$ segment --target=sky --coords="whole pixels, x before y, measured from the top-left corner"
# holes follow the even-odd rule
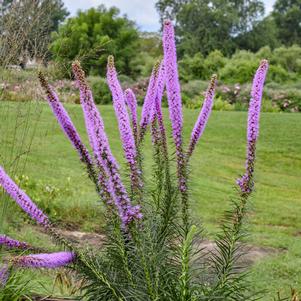
[[[139,28],[144,31],[158,31],[160,27],[159,22],[159,17],[155,7],[156,0],[65,0],[64,3],[73,17],[79,9],[84,10],[104,4],[106,7],[115,6],[119,8],[122,14],[126,14],[131,20],[135,21]],[[266,15],[270,12],[275,1],[276,0],[262,0],[265,4],[266,8]]]

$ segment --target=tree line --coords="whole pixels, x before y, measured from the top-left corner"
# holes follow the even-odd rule
[[[160,39],[157,33],[144,33],[139,31],[136,24],[126,16],[121,16],[117,7],[107,8],[103,5],[84,11],[79,11],[75,17],[66,19],[69,14],[62,0],[3,0],[0,5],[0,63],[4,65],[10,63],[21,64],[29,58],[40,58],[43,62],[54,61],[68,70],[71,61],[77,58],[82,62],[84,68],[92,75],[104,75],[107,54],[113,54],[118,57],[118,68],[122,73],[135,77],[148,72],[156,57],[160,54]],[[199,56],[206,56],[215,50],[219,50],[223,56],[230,56],[239,49],[248,50],[256,52],[264,46],[269,46],[272,50],[281,46],[301,45],[301,0],[277,0],[270,15],[265,15],[264,3],[260,0],[157,0],[156,7],[160,16],[161,24],[165,18],[172,19],[175,24],[179,58]]]

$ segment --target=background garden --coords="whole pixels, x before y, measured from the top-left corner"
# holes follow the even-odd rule
[[[155,3],[161,19],[170,18],[176,23],[179,67],[184,107],[184,134],[187,139],[199,112],[210,76],[216,72],[219,80],[212,114],[208,126],[191,164],[194,168],[191,176],[192,210],[195,219],[200,220],[210,230],[206,234],[208,241],[215,233],[228,200],[234,193],[235,178],[244,171],[246,112],[248,106],[252,77],[261,58],[269,59],[270,66],[264,92],[260,136],[257,155],[256,188],[249,217],[247,245],[253,250],[251,278],[255,291],[266,290],[265,300],[273,300],[279,291],[281,296],[288,297],[291,287],[301,292],[301,118],[299,113],[301,109],[301,0],[276,0],[272,13],[265,15],[263,1],[215,1],[160,0]],[[133,21],[121,15],[118,9],[102,6],[79,12],[75,17],[69,17],[63,2],[58,0],[16,1],[1,1],[0,20],[0,163],[15,176],[16,181],[66,234],[84,244],[92,244],[101,239],[103,221],[99,218],[102,207],[97,201],[97,195],[72,149],[62,133],[44,99],[44,95],[38,83],[37,70],[43,70],[59,94],[81,134],[85,137],[84,122],[80,113],[79,95],[70,72],[71,61],[78,59],[88,74],[88,81],[105,122],[112,149],[119,162],[123,161],[112,104],[111,94],[104,78],[107,55],[114,54],[123,87],[133,89],[142,104],[153,65],[162,54],[161,32],[142,32]],[[15,238],[56,250],[56,246],[34,226],[9,199],[2,193],[0,207],[0,232],[10,234]],[[29,271],[22,272],[18,283],[27,292],[39,294],[69,295],[76,292],[78,285],[71,275],[63,270],[57,272],[40,271],[38,275]],[[146,140],[144,156],[149,167],[152,163],[149,136]]]

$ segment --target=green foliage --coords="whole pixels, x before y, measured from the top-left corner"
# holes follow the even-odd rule
[[[274,6],[274,9],[272,14],[274,18],[278,28],[278,37],[281,42],[285,45],[291,45],[296,44],[301,45],[301,28],[300,24],[301,14],[301,0],[289,0],[291,1],[284,0],[277,0]]]
[[[6,285],[0,287],[0,301],[12,301],[27,300],[31,300],[31,299],[33,292],[34,287],[31,284],[31,279],[27,276],[25,275],[24,271],[18,270],[20,271],[9,271],[10,274],[7,281]]]
[[[246,32],[239,35],[235,38],[235,42],[238,48],[252,50],[250,51],[256,52],[261,48],[267,45],[273,49],[277,47],[281,44],[278,38],[278,32],[277,27],[274,20],[271,16],[269,16],[255,23],[252,29]]]
[[[94,77],[90,76],[88,79],[88,81],[90,85],[93,92],[95,102],[98,104],[107,104],[112,102],[111,94],[105,79],[101,77]]]
[[[85,69],[92,74],[104,75],[107,58],[108,54],[113,54],[117,58],[116,60],[118,69],[128,75],[133,75],[132,60],[136,53],[138,45],[138,32],[134,24],[125,17],[120,17],[118,9],[114,7],[107,10],[104,6],[100,6],[96,9],[92,8],[84,12],[79,12],[77,16],[69,19],[59,28],[59,32],[53,34],[53,41],[50,46],[50,49],[53,54],[55,60],[59,62],[64,66],[65,70],[68,70],[71,63],[75,58],[80,60]]]
[[[187,55],[192,56],[199,52],[205,55],[216,49],[220,50],[225,54],[232,54],[237,44],[234,36],[247,32],[259,18],[263,16],[264,8],[263,2],[259,0],[245,1],[221,1],[217,0],[211,1],[195,0],[191,1],[183,0],[158,0],[156,6],[162,20],[168,18],[170,18],[176,21],[177,36],[179,37],[179,51],[180,55]]]

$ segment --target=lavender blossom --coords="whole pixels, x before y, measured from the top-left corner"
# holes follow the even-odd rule
[[[50,222],[48,218],[33,202],[27,195],[24,191],[22,191],[10,177],[5,173],[4,169],[0,166],[0,184],[3,188],[17,203],[30,217],[38,223],[47,228],[50,226]]]
[[[131,89],[126,89],[124,93],[126,105],[128,106],[130,113],[133,130],[134,138],[137,146],[138,134],[138,129],[137,110],[137,101],[135,95]]]
[[[177,64],[176,49],[175,42],[174,29],[171,21],[168,20],[164,22],[163,35],[164,64],[165,68],[167,97],[168,101],[170,117],[172,125],[172,132],[177,151],[179,156],[181,156],[182,148],[182,129],[183,125],[182,110],[182,106],[180,90],[180,85],[178,75]]]
[[[107,72],[107,82],[112,94],[113,100],[113,104],[119,127],[120,136],[123,146],[125,157],[130,166],[131,174],[131,178],[132,188],[134,191],[137,187],[140,188],[141,186],[137,164],[137,155],[135,141],[132,130],[131,129],[130,122],[125,102],[122,88],[119,82],[117,77],[117,73],[115,68],[113,55],[108,57]]]
[[[152,116],[152,123],[154,123],[155,119],[157,120],[158,124],[158,128],[159,132],[155,134],[159,135],[162,140],[163,149],[165,158],[167,161],[168,159],[166,134],[166,132],[163,120],[163,115],[161,105],[165,84],[165,74],[164,65],[165,64],[161,63],[158,76],[158,83],[157,92],[154,103],[153,107]]]
[[[90,143],[94,153],[100,172],[102,173],[101,178],[104,183],[106,191],[110,192],[113,201],[117,209],[123,225],[126,226],[133,220],[142,218],[139,212],[138,207],[132,207],[131,203],[120,177],[117,163],[110,149],[109,143],[105,132],[102,118],[94,103],[92,93],[86,82],[84,72],[81,67],[79,62],[75,62],[72,66],[80,91],[80,99],[84,114],[87,131]],[[108,176],[108,180],[104,181],[106,176]]]
[[[7,264],[4,264],[0,266],[0,288],[5,286],[9,277],[9,268]]]
[[[4,246],[11,249],[17,249],[26,250],[31,249],[31,246],[25,242],[21,242],[17,240],[15,240],[5,235],[0,235],[0,245]]]
[[[266,75],[268,68],[268,60],[262,60],[258,69],[254,77],[251,93],[251,97],[249,105],[248,117],[247,136],[247,148],[246,169],[245,174],[241,178],[236,181],[239,186],[242,194],[251,194],[254,185],[253,180],[254,164],[255,160],[256,142],[258,137],[259,131],[259,122],[261,105],[263,89],[264,84]]]
[[[75,253],[71,252],[55,252],[57,253],[42,254],[38,254],[23,256],[19,256],[12,259],[12,264],[15,266],[21,267],[36,268],[48,268],[50,269],[62,267],[72,263],[76,258]]]
[[[152,110],[156,95],[157,95],[158,77],[159,68],[160,66],[160,62],[157,62],[154,67],[150,78],[149,83],[143,105],[142,110],[140,124],[139,142],[140,141],[142,141],[146,131],[146,129],[149,123],[150,123],[151,115]]]
[[[54,90],[48,83],[43,75],[40,71],[39,78],[41,85],[45,91],[47,95],[47,100],[55,116],[63,131],[70,141],[79,154],[81,160],[87,164],[90,169],[92,165],[92,162],[89,154],[87,149],[81,140],[79,135],[74,125],[73,124],[71,119],[59,99],[58,96]]]
[[[217,81],[217,76],[213,75],[206,93],[205,99],[200,113],[196,122],[193,130],[191,135],[190,144],[188,148],[187,157],[188,158],[191,156],[197,143],[201,137],[208,121],[213,105],[214,94]]]

